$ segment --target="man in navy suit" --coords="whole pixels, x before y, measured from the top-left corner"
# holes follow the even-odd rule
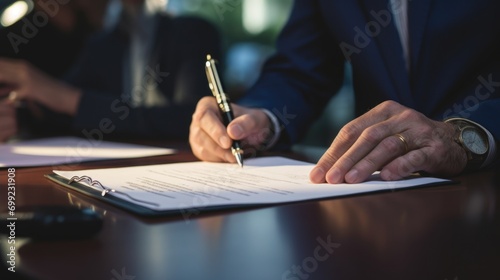
[[[220,51],[219,35],[214,26],[202,19],[191,17],[174,17],[154,10],[142,0],[122,0],[120,16],[111,27],[94,36],[83,51],[79,62],[67,76],[65,82],[54,79],[25,62],[0,58],[0,82],[5,84],[4,88],[0,87],[0,97],[9,93],[15,93],[16,100],[23,100],[27,105],[18,121],[29,126],[31,132],[35,131],[37,135],[75,133],[79,136],[101,140],[106,136],[163,139],[187,139],[189,131],[189,123],[197,102],[202,97],[210,94],[207,84],[204,68],[204,61],[208,52],[217,55]],[[5,127],[0,134],[0,142],[16,133],[11,101],[0,100],[0,117]]]
[[[497,13],[500,9],[500,2],[492,0],[465,1],[429,0],[364,0],[354,1],[332,0],[296,0],[289,20],[277,41],[277,52],[266,64],[259,80],[242,100],[233,106],[236,118],[226,128],[221,124],[215,101],[205,97],[199,102],[191,124],[190,141],[193,152],[202,160],[235,162],[234,158],[228,149],[233,139],[242,140],[247,149],[264,149],[277,145],[288,145],[297,141],[314,118],[318,116],[328,100],[340,86],[343,79],[344,62],[348,61],[352,65],[357,117],[343,128],[310,174],[311,182],[356,183],[366,180],[373,171],[381,170],[381,177],[386,180],[396,180],[418,171],[439,175],[452,176],[466,170],[474,170],[488,167],[497,160],[496,143],[500,137],[500,27],[497,22]]]

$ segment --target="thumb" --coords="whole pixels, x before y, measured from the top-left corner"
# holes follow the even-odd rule
[[[267,116],[263,110],[257,109],[245,109],[243,113],[236,118],[228,125],[227,130],[228,134],[232,139],[237,140],[241,140],[245,139],[252,144],[259,144],[265,141],[270,132],[270,122]]]

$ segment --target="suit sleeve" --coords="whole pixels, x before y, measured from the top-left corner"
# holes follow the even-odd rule
[[[500,138],[500,125],[498,121],[500,117],[500,56],[494,54],[488,57],[489,65],[485,65],[481,74],[478,75],[473,86],[466,87],[461,94],[461,97],[448,108],[443,115],[443,120],[452,117],[457,117],[471,120],[483,126],[493,136],[496,148],[496,152],[493,166],[500,164],[500,154],[499,150]]]
[[[318,1],[306,0],[296,0],[288,22],[282,31],[277,42],[277,52],[266,62],[260,77],[256,83],[238,103],[245,106],[259,108],[265,108],[276,115],[285,133],[282,132],[281,146],[298,141],[299,135],[303,135],[313,119],[318,117],[330,98],[342,85],[345,60],[334,37],[329,32],[322,18]]]

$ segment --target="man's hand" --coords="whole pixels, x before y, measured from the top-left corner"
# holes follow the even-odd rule
[[[15,107],[12,101],[8,100],[0,100],[0,143],[7,141],[10,137],[14,136],[17,132],[17,128],[16,111]]]
[[[367,179],[374,172],[380,169],[382,180],[397,180],[419,171],[424,171],[432,174],[448,176],[459,174],[464,168],[467,160],[466,152],[452,140],[455,132],[453,125],[442,122],[434,121],[414,110],[405,107],[393,101],[386,101],[344,126],[326,152],[321,158],[310,174],[310,180],[314,183],[358,183]]]
[[[232,140],[241,140],[243,149],[255,148],[261,145],[267,139],[270,134],[270,128],[271,124],[267,116],[262,110],[247,108],[233,104],[231,104],[235,118],[226,128],[222,122],[222,120],[218,105],[213,97],[204,97],[199,101],[196,109],[193,115],[190,130],[189,140],[193,153],[200,159],[205,161],[222,162],[235,162],[235,159],[230,150]]]
[[[22,100],[34,101],[44,105],[54,111],[71,115],[75,115],[77,110],[81,94],[80,90],[72,87],[47,75],[26,62],[12,59],[0,58],[0,83],[5,85],[11,90],[15,91],[17,99]]]

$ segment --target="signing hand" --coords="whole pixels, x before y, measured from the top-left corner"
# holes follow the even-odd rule
[[[253,149],[261,145],[269,136],[271,124],[267,116],[262,110],[247,108],[233,104],[231,104],[235,118],[226,128],[223,123],[219,110],[218,105],[213,97],[205,97],[200,100],[194,113],[190,127],[189,141],[193,152],[198,158],[205,161],[222,162],[234,162],[236,161],[230,150],[232,139],[242,141],[242,146],[247,154],[248,149]]]
[[[70,115],[75,115],[77,110],[81,94],[79,90],[70,86],[47,75],[28,63],[23,61],[3,58],[0,58],[0,83],[6,84],[10,89],[15,91],[17,99],[24,100],[34,101],[44,105],[49,108],[57,112],[64,113]]]
[[[362,116],[344,126],[326,152],[321,158],[310,174],[311,181],[315,183],[327,182],[332,183],[358,183],[367,179],[374,171],[381,170],[382,180],[397,180],[419,171],[423,171],[433,174],[449,176],[458,174],[464,169],[467,159],[465,151],[457,144],[453,140],[455,130],[452,125],[429,119],[417,111],[405,107],[393,101],[387,101],[382,103]]]

